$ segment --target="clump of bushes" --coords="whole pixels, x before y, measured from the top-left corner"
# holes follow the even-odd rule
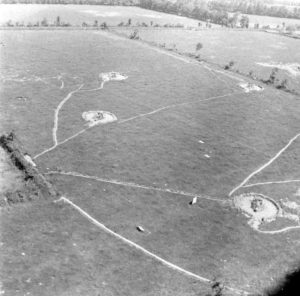
[[[224,67],[225,70],[231,70],[235,64],[235,63],[233,60],[231,61],[226,65]]]
[[[273,68],[268,79],[263,81],[264,83],[268,84],[275,85],[275,83],[279,80],[276,77],[278,73],[278,68]]]
[[[279,69],[277,68],[273,68],[268,79],[261,79],[262,82],[269,85],[273,85],[275,88],[286,91],[291,93],[298,94],[295,90],[289,88],[288,83],[288,79],[284,79],[280,81],[277,76]]]
[[[288,81],[289,80],[285,79],[283,80],[282,80],[280,84],[275,87],[278,89],[288,90]]]
[[[223,296],[224,286],[220,281],[214,280],[213,281],[211,285],[212,292],[210,293],[212,294],[207,294],[204,296]]]
[[[140,40],[140,38],[138,34],[138,30],[137,29],[135,30],[129,35],[129,39],[134,40]]]
[[[278,89],[288,90],[288,81],[289,80],[285,79],[281,81],[277,78],[277,76],[279,69],[277,68],[273,68],[268,79],[266,80],[262,80],[264,83],[275,86]]]
[[[251,70],[248,72],[248,76],[253,79],[255,80],[259,79],[258,78],[254,72],[255,71]]]

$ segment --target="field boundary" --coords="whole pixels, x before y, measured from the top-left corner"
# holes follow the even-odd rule
[[[30,185],[26,182],[33,182],[34,186],[41,194],[45,199],[52,198],[56,198],[61,195],[55,188],[45,177],[38,169],[25,149],[21,142],[13,132],[12,132],[7,135],[2,135],[0,138],[0,146],[8,156],[15,167],[18,170],[22,173],[22,179],[24,182],[25,186]],[[34,196],[34,193],[33,196],[29,196],[27,200],[31,200]],[[30,192],[32,194],[32,187]],[[39,193],[37,197],[40,197]],[[18,201],[24,201],[23,199]]]

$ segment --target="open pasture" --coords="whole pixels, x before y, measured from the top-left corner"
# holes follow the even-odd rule
[[[281,80],[288,79],[288,86],[292,89],[296,89],[299,93],[300,73],[300,55],[299,50],[300,41],[282,36],[256,31],[211,30],[191,31],[185,31],[177,30],[172,31],[141,29],[138,36],[143,40],[150,42],[154,42],[161,45],[165,44],[166,47],[173,49],[175,44],[177,50],[182,53],[196,53],[196,46],[199,42],[204,46],[199,52],[201,58],[209,62],[224,66],[231,61],[235,62],[233,69],[236,69],[248,75],[251,70],[255,76],[259,78],[267,79],[275,66],[279,68],[278,78]],[[131,34],[132,30],[118,28],[118,32],[127,34]]]
[[[8,277],[3,280],[4,288],[12,293],[16,287],[25,288],[41,296],[55,286],[58,292],[67,291],[74,295],[87,294],[93,290],[104,291],[103,295],[195,295],[209,292],[210,280],[216,278],[226,285],[225,295],[260,292],[273,285],[292,267],[299,254],[298,242],[300,233],[297,221],[282,217],[255,229],[247,225],[247,218],[233,207],[230,197],[243,193],[254,192],[267,194],[277,202],[284,198],[299,204],[299,179],[299,99],[271,88],[247,93],[239,86],[239,78],[231,78],[215,70],[145,45],[102,32],[24,31],[0,32],[5,46],[1,48],[1,132],[14,129],[40,168],[49,177],[62,193],[62,198],[46,207],[36,206],[34,213],[27,209],[22,216],[38,215],[30,231],[35,232],[24,248],[32,249],[31,244],[46,253],[45,261],[36,262],[30,261],[18,265],[18,270],[14,271],[12,263],[6,265],[12,275],[15,271],[25,277],[30,275],[33,282],[37,282],[40,274],[57,274],[44,284],[42,293],[31,283],[17,282]],[[83,111],[108,111],[117,117],[117,121],[88,127],[82,117]],[[121,81],[103,81],[98,74],[112,71],[123,73],[129,77]],[[52,245],[43,241],[45,229],[60,226],[64,231],[50,234]],[[58,260],[49,272],[48,261],[59,252],[67,256]],[[44,234],[39,235],[39,224]]]

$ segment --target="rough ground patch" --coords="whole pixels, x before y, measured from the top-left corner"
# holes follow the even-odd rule
[[[54,197],[58,194],[52,186],[37,169],[30,156],[25,151],[23,146],[14,133],[10,133],[8,136],[4,135],[0,137],[0,166],[1,170],[0,205],[3,206],[35,199],[42,197],[48,198],[49,196]]]

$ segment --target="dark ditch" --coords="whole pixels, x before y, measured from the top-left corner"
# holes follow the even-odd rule
[[[7,205],[11,205],[23,202],[44,198],[44,199],[57,198],[59,194],[52,184],[48,181],[42,173],[40,173],[38,167],[34,166],[26,159],[29,155],[21,142],[17,137],[15,133],[11,132],[10,134],[0,136],[0,146],[8,156],[4,161],[8,162],[5,165],[8,170],[14,171],[13,180],[10,180],[11,184],[4,192],[1,192],[0,206],[2,207]],[[4,175],[4,183],[6,181]]]

